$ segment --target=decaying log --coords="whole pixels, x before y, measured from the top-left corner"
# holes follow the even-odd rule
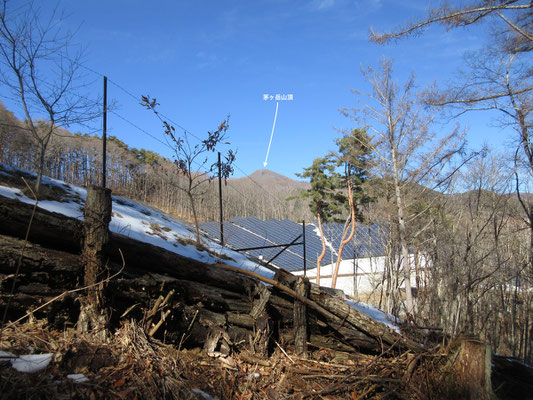
[[[376,345],[381,347],[396,346],[400,349],[408,349],[414,352],[420,352],[425,350],[421,346],[395,332],[363,313],[348,305],[342,300],[320,290],[318,286],[312,284],[310,300],[301,296],[293,290],[277,281],[270,279],[264,277],[251,271],[244,271],[232,266],[220,264],[215,265],[222,270],[237,272],[249,276],[269,284],[281,290],[300,302],[304,303],[327,319],[332,322],[332,327],[336,330],[341,327],[351,327],[360,331],[366,335],[375,339]]]
[[[79,220],[56,213],[37,208],[32,225],[28,240],[33,243],[60,250],[79,252],[82,235],[82,224]],[[33,205],[22,203],[19,201],[0,196],[0,234],[11,236],[23,239],[33,211]]]
[[[373,338],[377,341],[385,344],[389,346],[395,345],[401,348],[407,349],[414,352],[420,352],[424,350],[420,345],[400,335],[386,327],[385,325],[376,321],[370,317],[347,304],[343,300],[323,292],[314,284],[311,288],[310,298],[337,316],[341,318],[352,326],[366,335]]]
[[[175,278],[203,283],[207,283],[213,287],[251,296],[255,289],[256,283],[252,280],[236,274],[220,270],[202,262],[190,259],[161,248],[123,236],[112,232],[108,255],[111,262],[121,265],[122,261],[119,249],[123,252],[127,271],[140,274],[147,272],[166,274]],[[43,245],[48,248],[67,251],[77,254],[81,251],[81,230],[82,224],[79,220],[38,208],[34,218],[32,230],[30,234],[30,242]],[[31,205],[23,203],[0,196],[0,234],[22,238],[25,232],[33,209]]]
[[[11,301],[7,316],[9,320],[16,320],[37,305],[43,304],[54,297],[61,294],[70,287],[66,286],[71,282],[73,287],[82,277],[82,269],[79,256],[67,252],[44,248],[35,244],[27,243],[25,247],[23,240],[8,236],[0,235],[0,311],[2,315],[10,297]],[[71,313],[70,307],[57,307],[59,304],[52,304],[35,315],[39,318],[48,317],[53,318],[60,312]],[[17,261],[23,248],[24,250],[14,295],[11,298],[10,291],[15,276],[14,274]]]

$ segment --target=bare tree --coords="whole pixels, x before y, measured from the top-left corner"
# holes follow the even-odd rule
[[[72,34],[63,32],[61,25],[63,18],[58,14],[57,9],[53,10],[47,18],[42,17],[43,13],[30,2],[14,4],[8,0],[1,0],[0,9],[0,82],[8,91],[12,99],[20,105],[25,117],[25,127],[31,134],[39,148],[37,163],[38,174],[35,189],[39,191],[46,155],[46,151],[51,139],[58,127],[85,122],[94,118],[96,113],[95,102],[79,95],[83,87],[80,70],[80,51],[70,54],[74,48]]]
[[[437,24],[443,24],[449,29],[466,26],[486,21],[494,22],[494,18],[505,26],[507,34],[507,49],[512,52],[527,52],[533,50],[533,3],[527,1],[509,0],[477,0],[458,7],[453,7],[444,2],[441,6],[431,8],[423,19],[389,33],[377,34],[371,31],[370,36],[371,41],[381,44],[413,34],[418,33],[430,25]]]
[[[533,2],[522,2],[516,1],[484,1],[472,3],[461,8],[451,8],[447,6],[432,9],[428,17],[422,21],[395,32],[381,35],[371,34],[371,40],[380,43],[385,43],[391,39],[403,37],[433,23],[444,23],[450,28],[468,25],[482,21],[496,18],[500,23],[492,25],[490,45],[466,56],[466,68],[454,83],[444,90],[433,91],[427,95],[426,103],[444,108],[455,111],[455,115],[478,110],[494,110],[500,112],[500,123],[502,127],[510,127],[516,131],[516,147],[514,153],[516,184],[516,191],[530,228],[530,242],[533,248],[533,204],[521,195],[522,186],[533,180],[533,139],[531,135],[533,100],[533,73],[530,52],[533,48]],[[533,269],[533,249],[529,258]]]
[[[407,225],[417,218],[421,211],[413,214],[408,213],[407,192],[412,196],[416,190],[419,197],[431,187],[443,182],[441,175],[444,166],[459,149],[460,139],[457,130],[437,141],[430,129],[432,117],[424,113],[424,108],[414,92],[414,79],[412,75],[401,88],[394,80],[392,62],[383,59],[379,70],[375,70],[370,67],[363,71],[366,79],[372,86],[372,93],[355,92],[362,107],[341,110],[345,115],[350,117],[360,124],[366,125],[371,140],[367,143],[376,160],[372,168],[373,175],[391,187],[394,194],[395,210],[395,217],[401,254],[399,261],[403,275],[406,297],[406,309],[408,314],[412,314],[414,310],[411,279],[411,258],[409,252],[409,241]]]
[[[467,69],[458,79],[458,84],[451,86],[442,91],[434,91],[428,94],[427,103],[434,106],[444,106],[458,115],[467,112],[493,110],[498,111],[501,118],[496,122],[503,128],[512,128],[516,133],[516,147],[514,151],[515,174],[517,182],[516,189],[519,200],[531,227],[531,242],[533,246],[533,205],[521,196],[521,185],[533,180],[533,138],[531,133],[533,110],[533,71],[530,57],[525,57],[505,51],[502,43],[497,43],[492,46],[469,55],[466,59]],[[527,177],[520,179],[520,171]],[[533,253],[530,261],[533,263]]]
[[[185,192],[189,200],[195,225],[197,243],[201,244],[198,215],[196,208],[196,202],[202,195],[201,190],[204,184],[213,180],[213,172],[219,167],[218,163],[209,164],[209,153],[214,152],[219,145],[224,143],[227,138],[228,123],[229,117],[224,120],[215,131],[209,132],[207,138],[194,145],[190,141],[187,131],[183,131],[183,137],[177,136],[175,127],[166,122],[157,110],[158,103],[155,98],[153,100],[148,96],[141,96],[141,105],[154,113],[161,120],[165,132],[171,139],[174,144],[175,162],[178,172],[186,178],[185,183],[177,186],[181,190]],[[232,164],[235,159],[235,154],[230,148],[225,157],[225,161],[220,163],[221,178],[227,179],[233,172]]]

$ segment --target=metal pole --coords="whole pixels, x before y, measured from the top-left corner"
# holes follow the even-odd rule
[[[219,194],[220,224],[220,240],[221,246],[224,246],[224,242],[223,223],[223,207],[222,194],[221,173],[221,155],[219,151],[218,153],[218,174]]]
[[[303,241],[302,239],[303,245],[303,256],[304,272],[304,276],[306,276],[306,246],[305,231],[306,223],[305,225],[305,220],[303,220],[303,225],[302,223],[303,229],[303,234],[302,232],[303,237]]]
[[[102,167],[102,187],[105,188],[106,186],[106,144],[107,122],[107,78],[108,77],[104,76],[104,80],[103,103],[103,131],[102,140],[103,144]]]

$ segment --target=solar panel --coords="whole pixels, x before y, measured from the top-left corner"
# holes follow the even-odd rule
[[[275,244],[287,244],[291,242],[302,233],[302,225],[290,220],[277,220],[273,219],[264,221],[256,217],[234,218],[224,224],[224,236],[226,244],[236,249],[267,246]],[[343,259],[350,259],[356,257],[363,257],[376,256],[385,254],[388,234],[388,230],[385,225],[375,224],[368,225],[358,224],[353,239],[343,248]],[[316,222],[311,224],[306,224],[306,252],[307,264],[309,268],[314,268],[317,257],[322,251],[322,245]],[[303,269],[303,246],[299,245],[289,247],[274,260],[273,264],[292,271]],[[337,252],[343,235],[344,225],[340,223],[325,223],[323,227],[326,238],[333,246]],[[217,239],[220,235],[218,222],[206,222],[200,224],[201,230],[211,237]],[[282,248],[263,249],[251,250],[247,252],[257,258],[261,255],[267,261],[277,254]],[[336,261],[336,257],[328,246],[323,263],[328,263]]]

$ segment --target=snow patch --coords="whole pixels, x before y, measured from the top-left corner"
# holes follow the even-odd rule
[[[6,197],[12,199],[20,199],[20,197],[26,197],[21,193],[23,192],[19,189],[3,186],[0,185],[0,196]]]
[[[3,351],[0,351],[0,364],[8,363],[9,362],[13,359],[15,359],[18,357],[12,353]]]
[[[209,400],[218,400],[217,398],[213,397],[199,389],[197,389],[193,388],[192,391],[193,393],[201,395],[204,399]]]
[[[44,354],[40,354],[22,355],[15,359],[12,359],[11,362],[12,367],[19,372],[30,373],[37,372],[47,367],[52,360],[53,354],[49,353]]]
[[[89,380],[84,374],[80,373],[81,374],[71,374],[67,375],[67,378],[71,380],[75,383],[84,383],[89,381]]]
[[[349,305],[373,319],[386,325],[390,329],[400,334],[400,327],[391,321],[402,322],[392,315],[386,313],[368,304],[360,302],[356,302],[348,299],[344,299],[345,303]]]

